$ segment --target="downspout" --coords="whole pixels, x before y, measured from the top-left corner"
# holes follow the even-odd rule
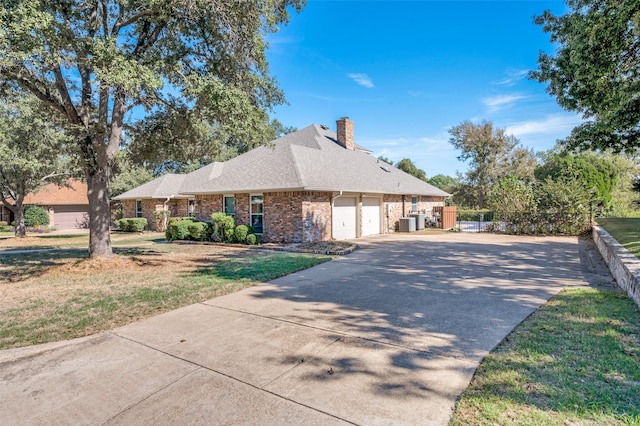
[[[163,212],[166,212],[167,210],[167,203],[175,196],[173,195],[172,195],[168,197],[167,198],[163,203]],[[163,230],[166,231],[167,227],[167,223],[168,219],[166,213],[163,213]]]
[[[333,216],[333,212],[334,202],[335,200],[343,195],[343,191],[341,189],[338,194],[339,195],[336,195],[332,196],[331,201],[331,217],[332,223],[331,236],[332,240],[334,238],[333,231],[333,220],[334,220]]]

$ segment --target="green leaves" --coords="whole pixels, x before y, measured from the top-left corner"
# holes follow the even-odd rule
[[[566,142],[570,148],[593,149],[633,152],[640,146],[640,44],[640,3],[633,0],[568,0],[570,10],[566,15],[556,16],[547,10],[535,20],[559,47],[555,55],[540,53],[538,70],[530,74],[531,78],[548,84],[547,90],[563,108],[581,113],[590,121],[575,128]]]

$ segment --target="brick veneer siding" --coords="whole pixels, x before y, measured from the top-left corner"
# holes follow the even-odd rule
[[[331,203],[332,193],[322,192],[307,192],[302,194],[302,234],[303,242],[314,242],[331,240],[332,236],[332,208]]]
[[[217,194],[211,195],[196,195],[196,218],[200,220],[207,221],[211,221],[211,215],[216,212],[223,212],[223,195]]]
[[[264,210],[263,223],[264,229],[263,240],[269,242],[303,242],[302,215],[302,192],[276,192],[274,193],[265,193],[263,198],[264,204]]]
[[[165,200],[161,199],[142,199],[142,217],[146,218],[148,222],[148,229],[154,231],[162,231],[158,225],[154,216],[154,212],[163,210]],[[171,213],[170,217],[179,217],[186,216],[187,212],[187,199],[172,199],[167,202],[167,210]],[[122,212],[124,218],[136,218],[136,200],[122,200]]]

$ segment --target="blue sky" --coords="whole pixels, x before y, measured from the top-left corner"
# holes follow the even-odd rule
[[[431,177],[437,174],[455,175],[457,171],[464,172],[468,167],[456,158],[459,153],[449,143],[448,129],[466,120],[477,122],[487,120],[517,137],[525,147],[540,151],[552,148],[556,140],[566,137],[580,120],[577,115],[562,110],[541,84],[526,78],[526,71],[536,69],[539,51],[554,52],[548,37],[532,20],[546,9],[558,14],[563,14],[567,7],[560,1],[348,1],[309,0],[301,14],[292,14],[290,24],[268,38],[270,45],[268,56],[271,73],[278,81],[290,104],[275,108],[274,116],[284,124],[302,128],[314,123],[328,125],[335,130],[335,120],[348,115],[354,122],[356,143],[371,149],[375,156],[383,155],[396,162],[403,158],[410,158]]]

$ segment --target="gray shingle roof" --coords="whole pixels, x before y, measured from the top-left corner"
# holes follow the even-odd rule
[[[320,125],[312,125],[299,131],[283,136],[269,145],[257,148],[223,163],[213,163],[188,175],[184,180],[180,190],[181,194],[197,194],[307,190],[308,191],[334,191],[437,196],[451,195],[379,160],[367,153],[360,150],[348,150],[337,144],[335,133]]]
[[[156,198],[188,198],[187,194],[181,194],[180,189],[187,175],[179,174],[166,174],[113,198],[116,200],[139,199]]]

